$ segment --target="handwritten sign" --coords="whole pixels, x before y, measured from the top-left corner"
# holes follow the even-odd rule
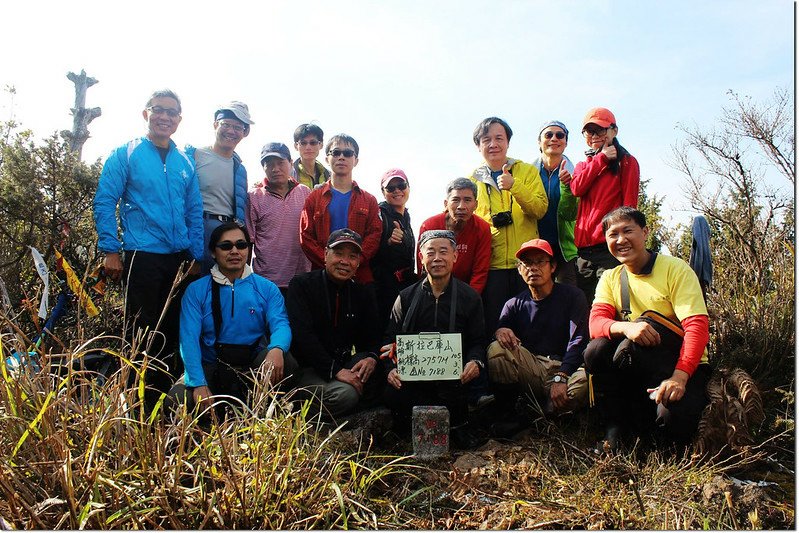
[[[396,340],[397,370],[402,381],[459,380],[462,370],[462,358],[461,333],[427,333],[423,332],[415,335],[397,335]]]

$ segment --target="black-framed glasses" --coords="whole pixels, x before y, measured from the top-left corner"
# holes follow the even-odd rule
[[[343,150],[335,149],[328,152],[328,155],[335,157],[339,157],[343,155],[346,158],[352,157],[355,155],[355,151],[351,149],[345,149]]]
[[[172,108],[166,108],[159,106],[151,106],[146,109],[156,115],[163,115],[165,114],[171,118],[176,118],[180,116],[180,111],[176,109]]]
[[[534,261],[524,261],[520,260],[519,265],[524,267],[529,270],[535,268],[541,270],[545,265],[550,264],[550,260],[546,259],[541,259]]]
[[[246,126],[241,124],[223,121],[220,121],[219,124],[220,128],[224,130],[231,130],[238,133],[242,133],[246,130]]]
[[[408,185],[406,182],[402,181],[402,182],[396,185],[389,185],[384,188],[386,192],[392,193],[396,191],[397,190],[403,191],[407,189]]]
[[[302,140],[303,141],[298,141],[299,146],[309,146],[309,145],[314,147],[319,145],[322,144],[321,141],[317,140],[312,140],[308,141]]]
[[[227,241],[222,241],[214,245],[221,250],[225,251],[229,251],[235,246],[239,250],[244,250],[250,248],[252,245],[252,243],[245,240],[239,240],[235,242]]]
[[[544,138],[548,140],[552,138],[553,136],[557,139],[559,140],[563,140],[566,136],[564,132],[560,131],[556,132],[548,131],[544,133]]]

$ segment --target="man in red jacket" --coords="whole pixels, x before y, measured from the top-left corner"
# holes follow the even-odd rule
[[[618,143],[618,128],[615,117],[609,109],[598,107],[588,111],[583,120],[582,132],[590,149],[586,152],[587,160],[576,165],[570,185],[571,191],[579,200],[574,236],[575,244],[578,250],[577,267],[577,284],[584,292],[589,305],[593,302],[595,290],[599,279],[605,270],[616,267],[619,263],[608,250],[602,230],[602,219],[609,212],[623,205],[636,208],[638,200],[640,173],[637,160]]]
[[[362,260],[355,276],[355,280],[364,284],[372,284],[374,280],[369,263],[376,253],[379,247],[382,229],[378,205],[374,196],[360,188],[352,177],[353,170],[358,162],[359,146],[353,138],[345,134],[339,134],[329,140],[325,149],[328,164],[332,171],[331,179],[321,186],[314,189],[306,200],[300,220],[300,244],[305,254],[311,262],[313,270],[324,268],[324,252],[329,235],[334,231],[345,228],[349,228],[362,236]]]
[[[477,203],[477,188],[474,182],[465,178],[457,178],[447,185],[447,196],[444,202],[445,211],[424,221],[419,229],[419,235],[429,230],[450,230],[456,235],[458,258],[451,273],[457,278],[469,284],[478,294],[482,294],[485,285],[490,264],[491,246],[491,230],[489,224],[474,214]],[[422,275],[421,255],[417,246],[417,271]]]

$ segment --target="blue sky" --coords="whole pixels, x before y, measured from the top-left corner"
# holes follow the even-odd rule
[[[476,123],[492,114],[507,119],[514,131],[508,155],[531,162],[538,154],[535,138],[543,121],[559,118],[572,130],[567,154],[575,162],[583,159],[584,142],[580,134],[582,115],[593,106],[609,107],[617,116],[620,141],[638,160],[651,192],[666,195],[667,219],[685,221],[692,215],[680,187],[685,178],[667,165],[672,146],[679,138],[677,123],[710,125],[729,101],[728,89],[763,101],[778,86],[794,89],[794,4],[786,0],[686,2],[610,1],[473,1],[235,2],[140,2],[111,4],[96,1],[52,3],[33,0],[4,6],[0,86],[15,85],[17,92],[12,110],[7,94],[0,97],[0,121],[13,117],[41,137],[71,126],[72,85],[64,74],[84,68],[101,82],[88,91],[87,106],[100,106],[104,114],[89,127],[93,136],[84,147],[85,159],[104,158],[112,148],[145,131],[140,112],[151,90],[172,87],[183,99],[184,118],[174,140],[201,146],[212,142],[212,114],[218,104],[234,98],[248,103],[256,125],[238,148],[253,181],[263,178],[258,159],[261,145],[271,140],[291,144],[293,129],[302,122],[316,121],[328,136],[343,131],[357,138],[362,152],[354,177],[363,187],[379,196],[379,175],[393,166],[405,169],[411,182],[410,208],[414,226],[441,209],[444,185],[452,178],[468,174],[481,160],[470,138]],[[76,25],[82,33],[73,41],[68,40]]]

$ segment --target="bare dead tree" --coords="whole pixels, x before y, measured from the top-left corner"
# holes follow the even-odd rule
[[[70,143],[71,150],[77,153],[79,159],[81,158],[82,148],[89,137],[88,124],[93,120],[101,115],[101,108],[97,107],[87,109],[85,106],[86,94],[88,88],[98,83],[97,79],[87,76],[83,68],[80,74],[69,72],[66,77],[75,84],[75,105],[71,110],[73,117],[73,127],[72,131],[65,130],[61,132]]]
[[[717,325],[717,346],[752,362],[749,368],[763,374],[776,374],[790,368],[795,344],[793,307],[790,295],[794,294],[794,252],[792,247],[794,212],[793,185],[795,181],[793,118],[793,102],[787,90],[778,88],[767,101],[757,102],[730,91],[731,106],[724,108],[714,127],[679,124],[683,139],[672,147],[671,165],[688,177],[683,189],[693,208],[705,216],[710,224],[714,267],[714,290],[709,296],[709,307]],[[780,187],[779,178],[784,178],[791,187]]]

